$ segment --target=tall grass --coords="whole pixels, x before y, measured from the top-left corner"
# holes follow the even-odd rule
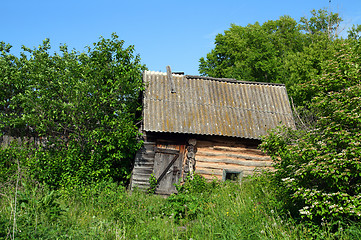
[[[296,222],[288,216],[277,211],[279,206],[265,175],[249,179],[245,179],[241,185],[230,182],[215,182],[208,183],[199,177],[179,188],[179,194],[166,198],[154,195],[148,195],[139,191],[128,192],[125,188],[112,182],[105,182],[90,186],[76,186],[71,190],[52,191],[38,183],[23,178],[18,188],[17,197],[18,208],[16,214],[16,226],[13,225],[12,210],[15,189],[9,185],[1,188],[0,209],[0,239],[13,239],[12,230],[16,239],[354,239],[361,238],[360,226],[355,223],[348,226],[340,226],[335,232],[333,226],[310,226],[305,223]]]

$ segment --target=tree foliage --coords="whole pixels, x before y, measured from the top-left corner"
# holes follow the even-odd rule
[[[139,145],[136,139],[138,134],[136,124],[140,117],[136,112],[140,110],[139,95],[143,88],[142,77],[142,72],[145,68],[140,62],[139,56],[134,54],[134,46],[124,47],[124,41],[118,40],[118,36],[113,34],[111,39],[102,38],[91,47],[87,47],[84,53],[68,50],[66,45],[60,46],[60,53],[50,54],[50,41],[46,40],[36,49],[23,48],[20,58],[10,54],[10,46],[2,43],[1,47],[0,70],[5,73],[1,77],[1,105],[0,126],[3,134],[25,137],[43,138],[39,148],[29,160],[27,164],[37,178],[55,186],[78,182],[96,181],[106,178],[113,178],[117,180],[123,180],[129,177],[130,161]]]
[[[342,20],[337,13],[328,12],[326,9],[321,9],[317,10],[312,10],[311,13],[312,16],[310,18],[302,17],[300,20],[301,25],[301,29],[305,31],[307,34],[312,35],[326,35],[329,39],[333,39],[337,38],[341,31],[340,26],[340,22],[341,24]]]
[[[360,53],[359,26],[354,26],[349,32],[348,39],[339,38],[341,19],[338,14],[322,9],[311,11],[311,18],[301,18],[299,22],[287,16],[282,17],[275,21],[268,21],[262,24],[250,24],[245,27],[233,25],[222,34],[217,35],[214,48],[205,58],[201,58],[199,70],[203,75],[234,78],[241,80],[284,83],[297,108],[303,114],[298,117],[300,124],[298,130],[277,129],[264,139],[262,146],[274,158],[276,170],[273,180],[281,200],[285,203],[284,207],[295,216],[300,216],[318,223],[355,220],[361,220],[361,134],[361,110]]]
[[[324,63],[322,74],[308,83],[306,91],[313,91],[314,96],[309,105],[311,109],[319,117],[314,128],[304,132],[296,131],[298,137],[291,137],[290,132],[275,131],[264,139],[263,147],[275,158],[277,171],[275,174],[277,181],[289,205],[291,211],[296,209],[301,216],[320,222],[340,220],[344,221],[361,219],[361,125],[361,92],[360,51],[358,45],[349,42],[345,42],[336,46],[337,51],[333,59]]]
[[[223,34],[217,34],[215,42],[215,48],[208,54],[206,59],[200,58],[200,65],[199,69],[201,74],[216,77],[225,77],[255,81],[279,82],[282,71],[283,61],[279,61],[290,51],[300,51],[304,41],[297,22],[288,16],[285,16],[275,21],[269,21],[261,25],[257,22],[254,24],[250,24],[245,27],[234,25]]]
[[[199,68],[200,73],[207,76],[233,78],[240,80],[266,82],[284,83],[289,90],[289,94],[294,97],[296,103],[301,104],[303,100],[301,96],[296,95],[298,84],[307,82],[321,73],[321,63],[326,60],[331,59],[334,53],[332,42],[337,39],[340,24],[342,20],[337,13],[333,13],[322,9],[317,11],[313,10],[310,18],[302,18],[299,22],[288,16],[283,16],[276,20],[269,20],[261,25],[257,22],[244,27],[233,25],[222,34],[217,35],[215,41],[215,48],[208,53],[206,58],[201,58]]]

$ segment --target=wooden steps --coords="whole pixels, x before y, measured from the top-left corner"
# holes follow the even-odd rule
[[[131,190],[137,188],[141,189],[146,190],[150,187],[149,180],[153,171],[154,166],[155,146],[156,142],[144,142],[144,144],[142,148],[137,152],[135,159],[134,167],[133,169],[131,183]]]

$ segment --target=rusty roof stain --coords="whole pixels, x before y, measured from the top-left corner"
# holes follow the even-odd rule
[[[144,92],[143,131],[212,135],[260,139],[261,135],[266,135],[268,130],[280,125],[285,125],[294,129],[294,121],[290,105],[285,86],[281,84],[239,81],[232,79],[213,78],[197,76],[172,75],[175,88],[175,93],[171,93],[171,85],[168,80],[166,73],[159,72],[145,71],[143,77],[146,88]]]

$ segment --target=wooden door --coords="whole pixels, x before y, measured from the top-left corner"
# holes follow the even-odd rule
[[[174,184],[178,184],[182,176],[182,171],[183,167],[185,146],[184,144],[157,143],[155,151],[154,170],[154,174],[157,179],[158,184],[155,192],[158,194],[166,194],[166,195],[177,192]]]

